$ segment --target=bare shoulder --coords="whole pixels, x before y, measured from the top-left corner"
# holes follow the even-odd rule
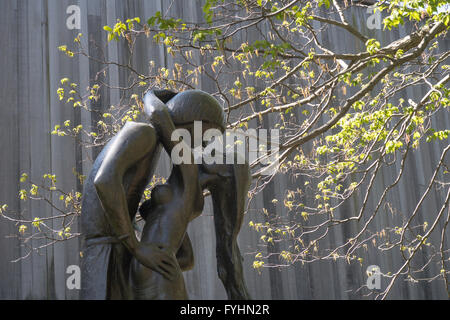
[[[132,122],[127,122],[123,128],[121,129],[117,135],[116,143],[121,144],[124,142],[127,142],[127,144],[132,141],[137,143],[144,142],[147,144],[151,142],[155,142],[157,138],[157,134],[156,131],[152,125],[144,123]]]
[[[145,157],[155,149],[158,139],[156,131],[151,125],[145,123],[127,122],[123,128],[118,133],[108,148],[103,161],[102,167],[112,167],[110,166],[118,167],[125,169],[132,165],[134,165],[141,159]]]
[[[158,138],[155,129],[150,125],[145,123],[131,122],[127,122],[123,128],[118,133],[108,146],[108,147],[96,177],[96,181],[101,181],[102,176],[107,182],[112,173],[119,175],[124,174],[127,169],[135,165],[145,158],[152,154],[156,147],[158,142]]]
[[[121,132],[123,132],[129,134],[133,134],[152,135],[156,134],[156,132],[153,126],[149,124],[145,123],[128,121],[122,129]]]

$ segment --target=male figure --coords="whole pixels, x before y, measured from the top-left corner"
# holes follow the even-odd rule
[[[85,239],[82,263],[82,280],[81,299],[127,299],[132,297],[128,281],[129,270],[132,257],[145,266],[159,273],[171,281],[178,273],[179,267],[174,254],[166,252],[164,247],[155,243],[140,243],[137,239],[131,224],[137,211],[142,195],[152,176],[163,144],[166,150],[171,150],[173,146],[171,136],[175,128],[174,122],[180,126],[190,127],[195,120],[206,121],[213,119],[222,129],[224,125],[223,112],[215,99],[203,92],[194,90],[187,93],[182,93],[169,114],[165,104],[178,94],[165,90],[153,90],[145,96],[146,113],[149,117],[149,124],[130,122],[108,143],[99,155],[85,184],[82,208],[82,232]],[[188,110],[185,105],[196,106]],[[199,191],[199,181],[194,181]]]

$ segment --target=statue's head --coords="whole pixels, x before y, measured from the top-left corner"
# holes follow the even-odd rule
[[[180,127],[189,127],[196,121],[202,121],[203,127],[204,129],[211,128],[216,128],[223,132],[226,126],[224,113],[222,108],[216,99],[206,92],[199,90],[188,90],[177,94],[166,103],[175,126]]]

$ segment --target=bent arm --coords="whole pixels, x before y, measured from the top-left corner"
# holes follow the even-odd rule
[[[109,148],[94,180],[94,184],[110,225],[116,237],[118,237],[133,255],[139,243],[134,232],[130,216],[126,195],[123,184],[123,178],[126,171],[145,157],[156,150],[157,144],[157,139],[155,130],[149,125],[130,122],[119,132],[112,144]]]
[[[144,98],[145,111],[150,117],[150,121],[157,131],[161,142],[169,155],[171,155],[172,149],[180,142],[176,141],[172,141],[172,134],[176,129],[168,110],[167,106],[161,101],[161,97],[168,97],[175,94],[169,91],[154,90],[147,93]],[[178,165],[181,172],[184,188],[186,198],[191,198],[189,194],[194,194],[201,193],[200,185],[198,181],[198,167],[192,163],[194,163],[192,152],[190,154],[190,164],[182,164]],[[195,188],[192,188],[193,183],[196,183]]]
[[[156,90],[152,90],[145,95],[144,100],[145,112],[149,115],[151,124],[155,127],[161,142],[169,155],[177,143],[171,139],[173,133],[176,128],[172,120],[167,107],[161,99],[169,94],[161,94],[161,92],[165,92],[167,91]]]

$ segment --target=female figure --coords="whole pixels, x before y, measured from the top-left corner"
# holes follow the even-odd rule
[[[170,281],[152,270],[144,266],[134,259],[130,270],[130,280],[135,299],[188,299],[181,271],[189,270],[193,267],[194,259],[191,244],[186,231],[188,223],[201,214],[203,201],[199,201],[193,207],[187,204],[190,194],[184,195],[187,190],[183,188],[182,177],[182,171],[193,169],[189,167],[174,166],[171,176],[166,184],[155,187],[152,191],[151,200],[145,202],[140,209],[141,215],[146,221],[140,241],[149,243],[156,242],[161,243],[174,253],[177,253],[177,259],[180,267],[174,281]],[[242,269],[242,260],[237,243],[237,236],[242,224],[245,203],[250,179],[249,168],[247,164],[239,165],[227,165],[215,164],[213,165],[200,165],[197,175],[202,189],[209,189],[213,197],[214,215],[216,235],[216,248],[218,272],[230,299],[249,299],[243,276]],[[188,210],[194,208],[193,212]]]
[[[190,164],[175,165],[166,184],[155,187],[150,201],[145,203],[140,211],[146,220],[141,239],[142,243],[161,243],[173,256],[177,255],[179,263],[177,267],[175,277],[171,280],[140,263],[137,259],[133,259],[130,271],[130,281],[135,299],[188,299],[181,270],[193,267],[193,255],[189,239],[186,232],[189,222],[201,214],[204,202],[202,189],[210,189],[213,199],[217,243],[218,273],[231,299],[248,299],[248,294],[243,280],[242,261],[237,244],[237,235],[242,224],[244,209],[250,178],[249,165],[226,165],[218,164],[198,166],[194,164],[192,153]],[[180,94],[168,101],[167,106],[175,123],[192,123],[192,118],[202,119],[197,113],[209,113],[208,117],[203,117],[202,125],[203,131],[213,128],[223,130],[223,112],[220,106],[212,101],[206,104],[202,104],[206,99],[198,99],[202,95],[188,93]],[[157,97],[146,95],[145,108],[153,111],[154,105],[163,107]],[[169,155],[177,142],[169,142],[162,136],[163,143]],[[156,128],[168,120],[157,116],[153,117]],[[193,127],[185,124],[183,128],[188,130],[194,136]]]

